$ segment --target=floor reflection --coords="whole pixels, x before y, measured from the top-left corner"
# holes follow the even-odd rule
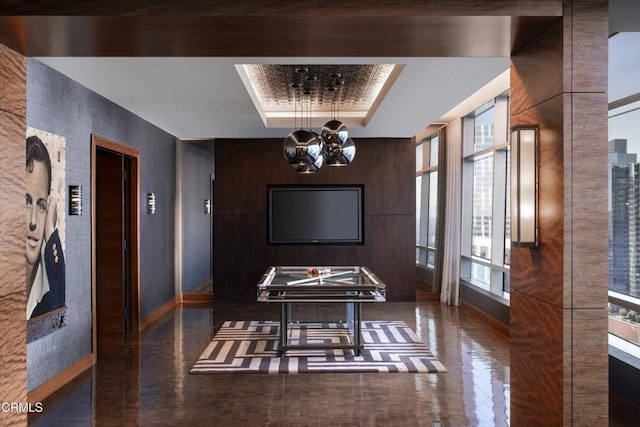
[[[99,337],[98,364],[44,401],[45,412],[29,416],[29,424],[36,426],[62,425],[67,426],[112,425],[141,426],[157,425],[222,426],[310,425],[421,426],[428,425],[451,426],[509,426],[509,340],[464,310],[440,305],[437,301],[406,303],[368,304],[362,313],[366,320],[402,320],[412,327],[449,371],[443,374],[310,374],[288,375],[243,374],[191,375],[188,371],[224,320],[277,320],[280,312],[278,304],[267,304],[218,301],[212,304],[201,304],[174,310],[134,338],[124,339],[120,336]]]

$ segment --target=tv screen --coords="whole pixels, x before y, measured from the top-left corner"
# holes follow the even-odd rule
[[[330,186],[314,185],[312,186],[268,186],[268,243],[275,244],[359,244],[364,243],[363,232],[363,186]]]

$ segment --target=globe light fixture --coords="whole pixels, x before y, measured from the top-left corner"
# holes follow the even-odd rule
[[[349,136],[346,126],[339,120],[334,117],[322,127],[320,135],[310,130],[301,129],[290,133],[284,141],[283,148],[285,159],[299,174],[316,173],[325,163],[331,166],[345,166],[351,163],[355,155],[355,145]],[[314,87],[318,85],[323,85],[329,93],[336,92],[338,87],[342,87],[345,83],[340,73],[331,73],[327,76],[331,79],[328,84],[319,80],[316,74],[309,74],[309,67],[299,66],[294,69],[292,80],[289,86],[305,96],[308,103],[308,113],[307,122],[311,124]],[[303,116],[300,121],[305,121]],[[301,112],[301,117],[305,114]]]
[[[321,131],[321,135],[323,140],[325,144],[337,144],[341,145],[345,143],[348,138],[348,131],[345,125],[339,120],[333,119],[326,123],[323,127]]]
[[[325,163],[331,166],[345,166],[351,163],[355,155],[355,145],[352,139],[348,137],[348,132],[346,126],[338,120],[334,120],[328,121],[323,128],[321,133],[324,145],[323,155],[325,159]]]
[[[322,155],[323,149],[323,145],[322,140],[318,134],[314,132],[301,129],[289,134],[285,140],[283,146],[283,150],[285,158],[290,165],[299,173],[305,174],[317,172],[323,164],[324,160]]]

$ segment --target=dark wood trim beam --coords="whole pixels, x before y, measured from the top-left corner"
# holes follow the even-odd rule
[[[198,16],[0,16],[0,42],[28,56],[279,56],[370,57],[382,56],[405,57],[508,57],[512,49],[512,18],[508,16],[330,16],[314,17],[312,23],[308,20],[290,16],[246,16],[240,17]],[[519,34],[537,33],[558,17],[519,18],[516,22]]]
[[[177,1],[173,0],[121,0],[99,1],[75,0],[14,0],[3,5],[3,13],[14,15],[145,15],[166,14],[189,15],[234,16],[288,16],[307,17],[330,16],[371,16],[446,15],[529,15],[533,16],[547,14],[562,15],[562,2],[555,0],[538,0],[534,2],[527,0],[342,0],[311,0],[303,2],[296,2],[293,8],[290,0],[273,0],[266,2],[257,2],[253,0],[218,0],[214,2],[203,0]]]

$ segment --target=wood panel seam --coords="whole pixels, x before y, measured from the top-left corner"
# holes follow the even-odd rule
[[[24,115],[18,114],[13,111],[8,110],[3,108],[0,108],[0,112],[12,115],[13,116],[21,119],[25,119],[26,121],[26,115]]]

